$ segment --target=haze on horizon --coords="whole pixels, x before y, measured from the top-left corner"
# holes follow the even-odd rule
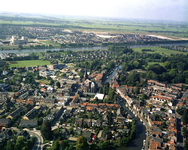
[[[136,19],[153,20],[176,21],[184,22],[188,22],[188,0],[114,0],[90,0],[92,1],[84,0],[71,0],[67,1],[53,0],[54,1],[37,0],[28,1],[22,0],[10,0],[8,1],[2,1],[0,5],[0,12],[28,13],[42,14],[59,15],[77,16],[94,17],[120,18],[123,19]]]

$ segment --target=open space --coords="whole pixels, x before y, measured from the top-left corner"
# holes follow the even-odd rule
[[[15,61],[18,63],[12,64],[9,65],[10,68],[15,67],[22,67],[31,66],[35,66],[40,65],[38,66],[46,65],[50,65],[50,62],[49,61],[37,60],[29,60],[25,61]],[[6,61],[9,62],[11,61]]]

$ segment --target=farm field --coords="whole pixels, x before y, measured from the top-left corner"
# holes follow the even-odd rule
[[[29,60],[25,61],[14,61],[12,62],[16,62],[18,63],[10,64],[9,65],[10,68],[15,67],[22,67],[31,66],[35,66],[40,65],[38,66],[45,65],[50,65],[50,62],[49,61],[37,60]],[[10,62],[12,61],[7,61],[7,63]]]
[[[146,51],[143,53],[154,53],[152,54],[157,53],[158,53],[162,55],[166,55],[177,54],[184,54],[184,55],[188,54],[188,52],[184,52],[172,50],[164,48],[158,47],[144,47],[140,48],[133,48],[132,47],[133,51],[137,52],[142,53],[142,49],[146,49],[150,50],[148,49],[154,50],[154,52],[150,51]]]

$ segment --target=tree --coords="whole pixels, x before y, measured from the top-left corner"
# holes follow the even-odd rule
[[[59,150],[64,150],[65,148],[69,146],[68,141],[66,140],[62,140],[62,141],[59,148],[61,149]]]
[[[88,114],[88,118],[91,119],[93,118],[93,115],[90,111]]]
[[[22,136],[18,136],[16,141],[16,145],[14,146],[14,150],[18,150],[22,149],[22,148],[24,144],[24,137]]]
[[[187,117],[188,110],[186,109],[184,109],[183,118],[182,116],[183,123],[185,126],[188,122],[188,115]]]
[[[74,131],[72,126],[68,129],[69,133],[69,134],[73,134],[73,130]]]
[[[175,111],[180,115],[183,115],[184,111],[186,108],[184,107],[177,107],[179,108]]]
[[[88,150],[89,146],[87,142],[87,139],[85,137],[81,136],[79,136],[76,142],[76,150]]]
[[[49,140],[53,139],[52,138],[52,134],[51,125],[49,121],[44,121],[42,125],[41,132],[42,135],[44,139]]]
[[[99,90],[99,93],[103,93],[103,89],[101,87]]]
[[[60,85],[60,82],[56,82],[56,85],[59,89]]]
[[[53,141],[52,148],[54,150],[59,150],[60,149],[59,140],[55,141]]]
[[[54,80],[50,80],[50,85],[53,85],[54,84]]]
[[[5,148],[7,150],[13,150],[14,148],[14,146],[12,142],[10,141],[12,140],[8,140]]]
[[[117,117],[117,113],[115,109],[113,115],[113,117],[117,118],[115,117]]]
[[[135,92],[136,95],[138,95],[140,91],[140,88],[138,87],[136,87]]]

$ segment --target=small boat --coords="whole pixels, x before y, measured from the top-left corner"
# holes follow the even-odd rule
[[[145,145],[146,140],[143,140],[143,145]]]
[[[142,122],[141,118],[140,121]]]

